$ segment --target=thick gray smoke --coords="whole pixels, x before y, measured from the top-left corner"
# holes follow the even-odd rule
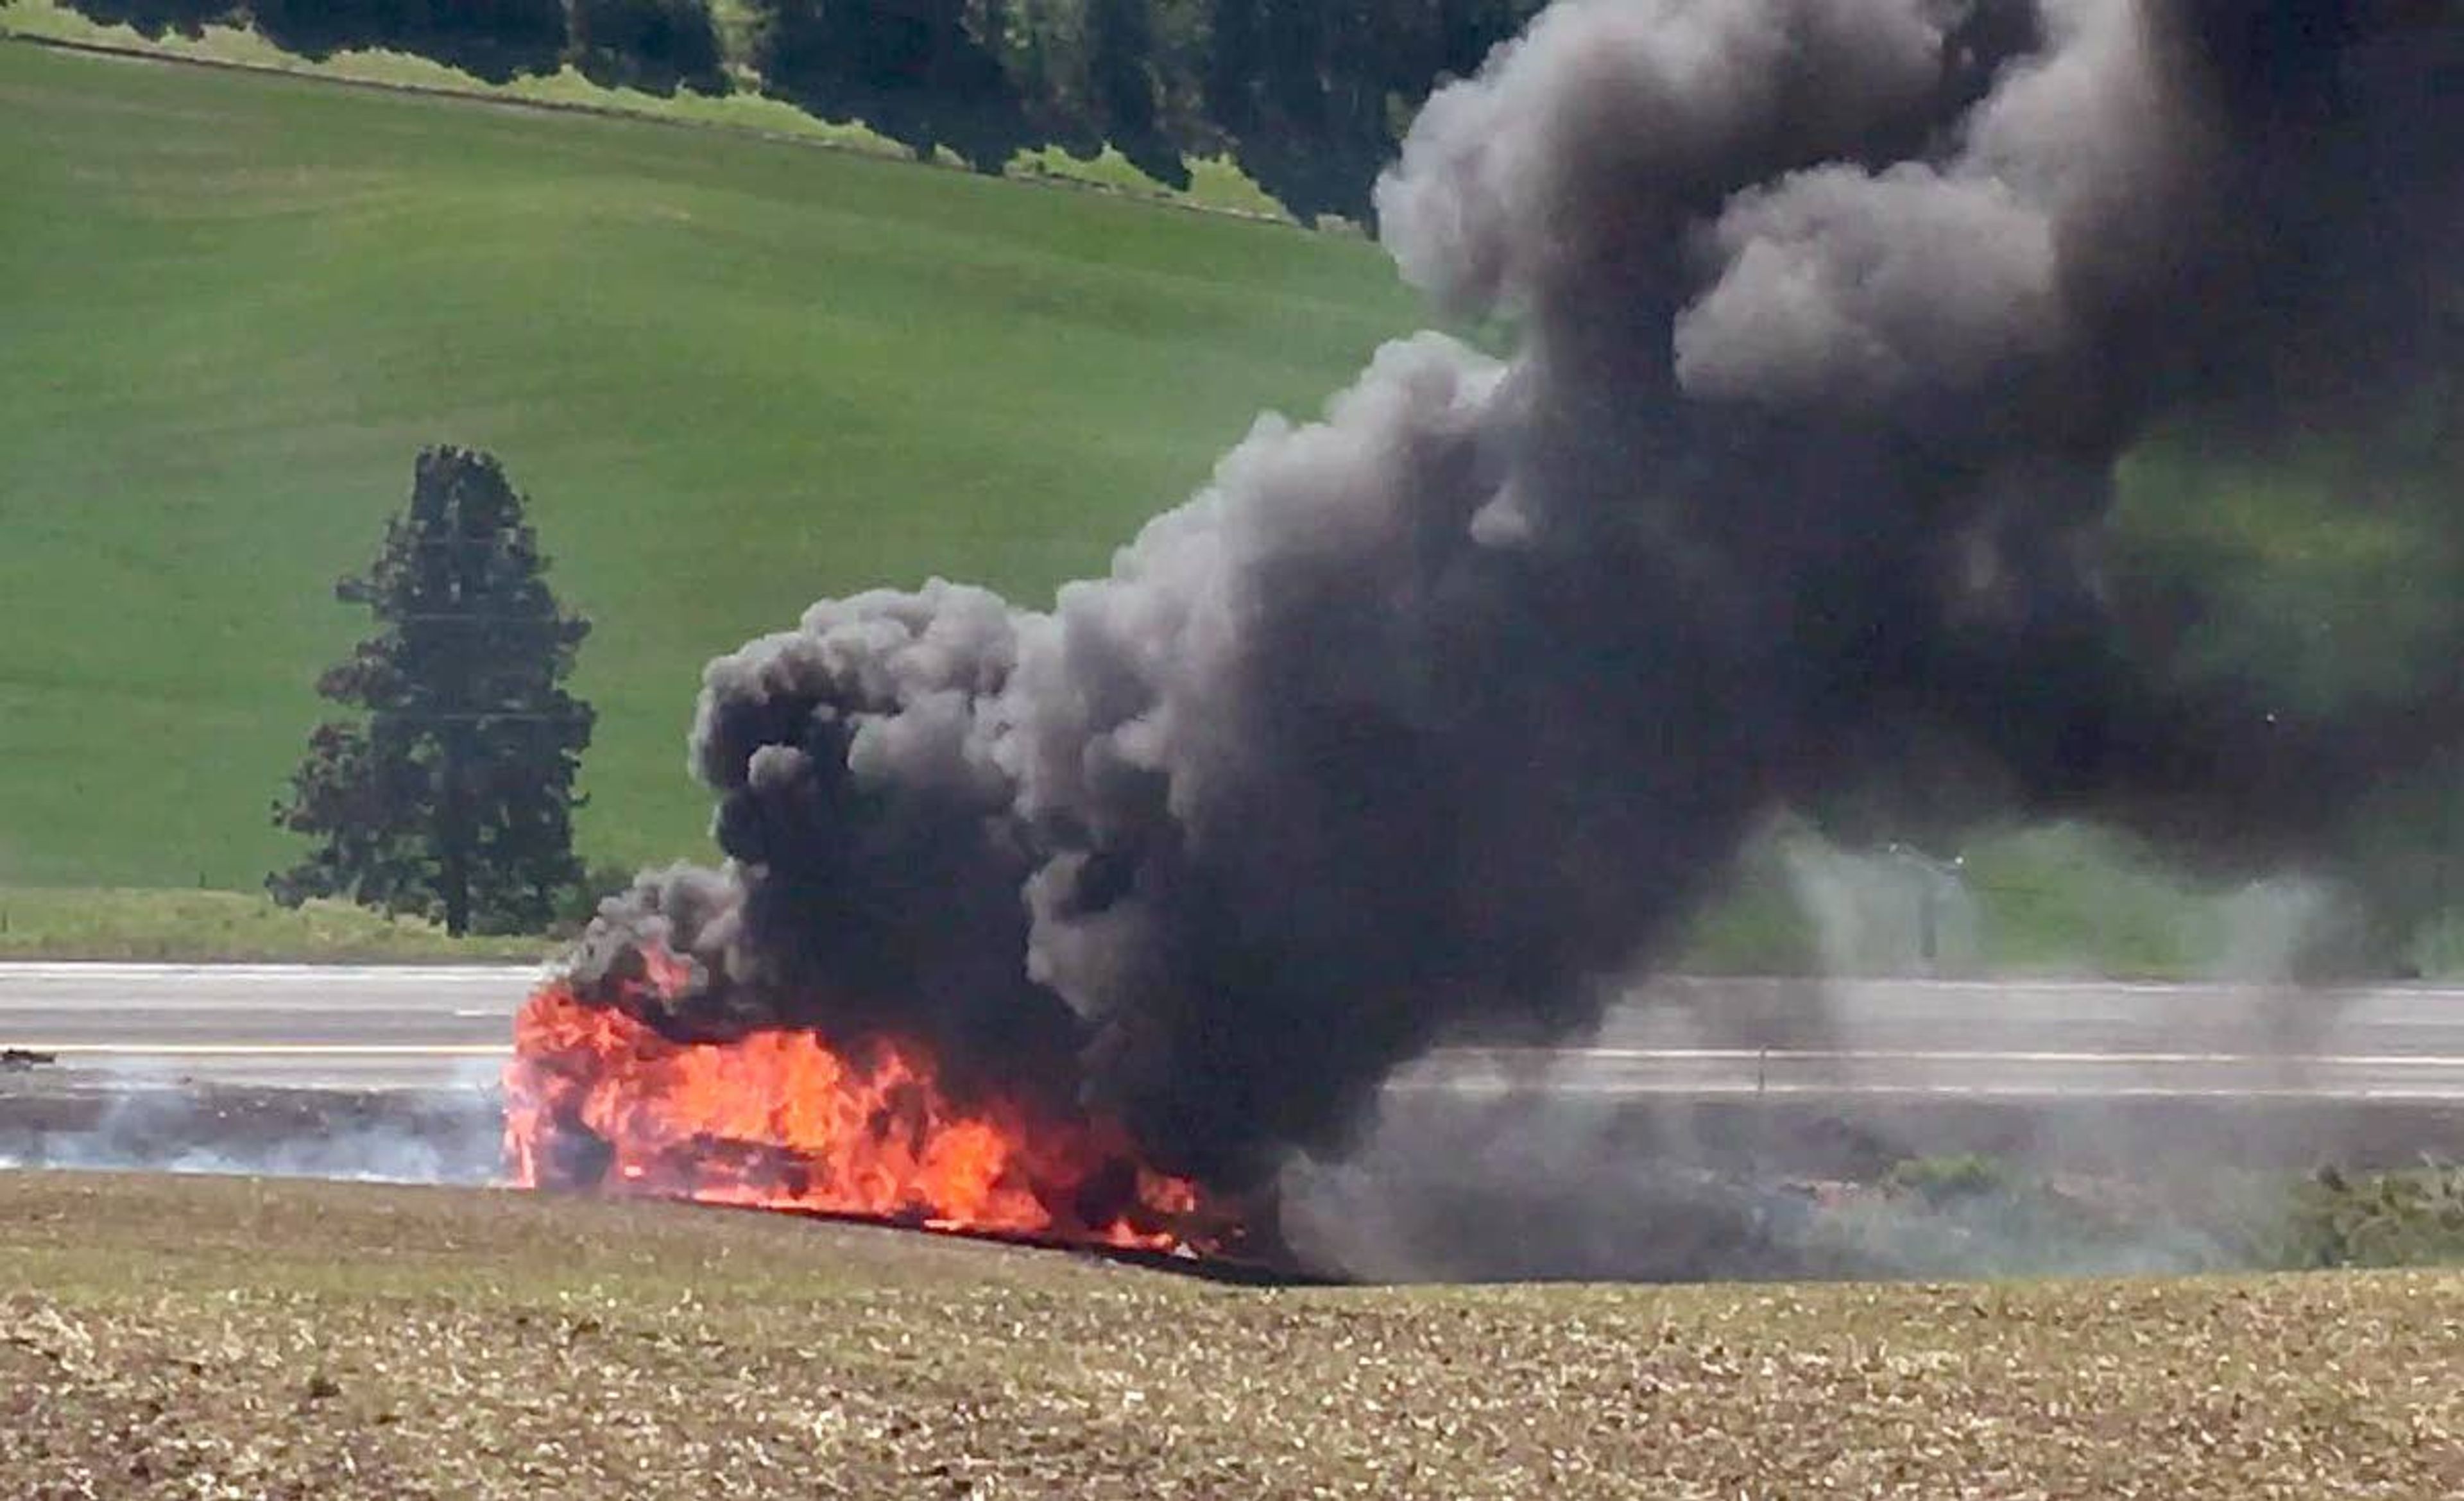
[[[2118,819],[2187,854],[2253,866],[2317,853],[2357,798],[2456,740],[2464,701],[2453,678],[2317,712],[2183,660],[2172,626],[2197,599],[2149,608],[2107,553],[2116,460],[2157,423],[2258,434],[2380,411],[2455,352],[2453,267],[2464,263],[2464,33],[2454,7],[2208,0],[1562,0],[1481,73],[1433,98],[1378,193],[1384,238],[1406,275],[1451,311],[1511,318],[1522,342],[1503,364],[1435,334],[1392,344],[1313,426],[1264,419],[1203,490],[1042,611],[949,583],[835,601],[710,666],[692,745],[727,864],[649,875],[603,917],[582,967],[585,987],[654,939],[696,961],[697,984],[657,1020],[694,1036],[775,1024],[922,1036],[959,1071],[1116,1112],[1162,1163],[1231,1185],[1259,1180],[1293,1148],[1335,1148],[1389,1071],[1458,1030],[1550,1035],[1583,1026],[1718,886],[1741,839],[1772,809],[1846,803],[1903,819],[2016,808]]]

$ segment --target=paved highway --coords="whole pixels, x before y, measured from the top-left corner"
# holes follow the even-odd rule
[[[0,1047],[55,1056],[57,1066],[27,1071],[46,1084],[173,1084],[188,1080],[237,1085],[398,1089],[483,1084],[495,1078],[508,1048],[512,1015],[539,971],[517,966],[381,966],[60,964],[0,964]]]
[[[1454,1048],[1398,1079],[1401,1090],[1487,1091],[1543,1079],[1553,1092],[1619,1095],[1881,1094],[1999,1097],[2286,1096],[2464,1102],[2464,990],[2419,987],[2309,992],[2249,986],[2058,982],[1865,982],[1829,983],[1671,980],[1654,987],[1654,1004],[1621,1008],[1588,1048],[1489,1047]],[[0,1094],[18,1077],[98,1088],[177,1082],[397,1089],[486,1084],[506,1051],[511,1015],[539,973],[524,967],[371,967],[0,964],[0,1046],[56,1055],[57,1064],[0,1076]]]
[[[2416,986],[2336,991],[2235,984],[2159,984],[2120,982],[1784,982],[1674,980],[1655,983],[1652,1004],[1619,1008],[1587,1048],[1456,1049],[1406,1076],[1404,1088],[1505,1088],[1539,1070],[1554,1093],[1715,1094],[1756,1093],[2151,1097],[2291,1096],[2399,1101],[2464,1101],[2464,990]]]

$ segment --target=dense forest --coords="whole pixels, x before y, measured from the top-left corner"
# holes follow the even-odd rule
[[[944,148],[982,170],[999,170],[1021,150],[1052,145],[1085,156],[1111,143],[1157,181],[1185,186],[1190,158],[1228,157],[1298,218],[1367,216],[1372,184],[1419,103],[1443,77],[1464,75],[1541,7],[1541,0],[721,0],[716,15],[705,0],[68,0],[82,14],[156,33],[214,24],[251,25],[279,46],[313,57],[362,47],[415,53],[495,80],[573,65],[597,81],[657,91],[757,88],[825,119],[860,121],[923,154]]]

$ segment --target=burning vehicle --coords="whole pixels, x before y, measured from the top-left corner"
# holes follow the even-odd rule
[[[879,1036],[841,1048],[811,1030],[765,1030],[719,1044],[671,1039],[639,1018],[640,1007],[586,1004],[562,982],[537,991],[517,1019],[517,1062],[511,1068],[507,1146],[516,1181],[538,1188],[615,1191],[905,1224],[917,1227],[1061,1244],[1197,1255],[1237,1250],[1243,1228],[1240,1216],[1206,1203],[1196,1183],[1147,1168],[1124,1135],[1074,1113],[996,1094],[961,1101],[945,1093],[935,1061],[913,1045]],[[637,950],[645,961],[635,983],[671,1000],[689,982],[681,964],[655,950]]]

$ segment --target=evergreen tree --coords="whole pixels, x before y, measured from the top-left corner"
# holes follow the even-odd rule
[[[1184,188],[1191,177],[1178,145],[1165,134],[1160,104],[1151,0],[1090,0],[1086,14],[1089,79],[1104,136],[1122,155],[1153,179]]]
[[[562,688],[590,623],[557,603],[521,497],[491,455],[439,447],[419,455],[409,508],[389,522],[383,550],[367,571],[339,581],[337,598],[371,609],[380,629],[319,681],[319,695],[365,715],[321,723],[274,816],[277,825],[318,841],[303,862],[268,877],[268,891],[287,904],[327,894],[441,919],[451,933],[539,931],[583,873],[572,849],[573,783],[593,727],[593,712]]]
[[[681,86],[713,96],[727,93],[730,83],[714,20],[703,0],[572,0],[567,9],[571,56],[581,73],[596,82],[671,96]]]
[[[825,119],[854,119],[928,158],[936,147],[946,146],[979,169],[997,172],[1031,136],[1001,61],[1006,36],[979,36],[976,28],[1007,18],[959,0],[749,0],[757,36],[752,56],[768,91]]]

